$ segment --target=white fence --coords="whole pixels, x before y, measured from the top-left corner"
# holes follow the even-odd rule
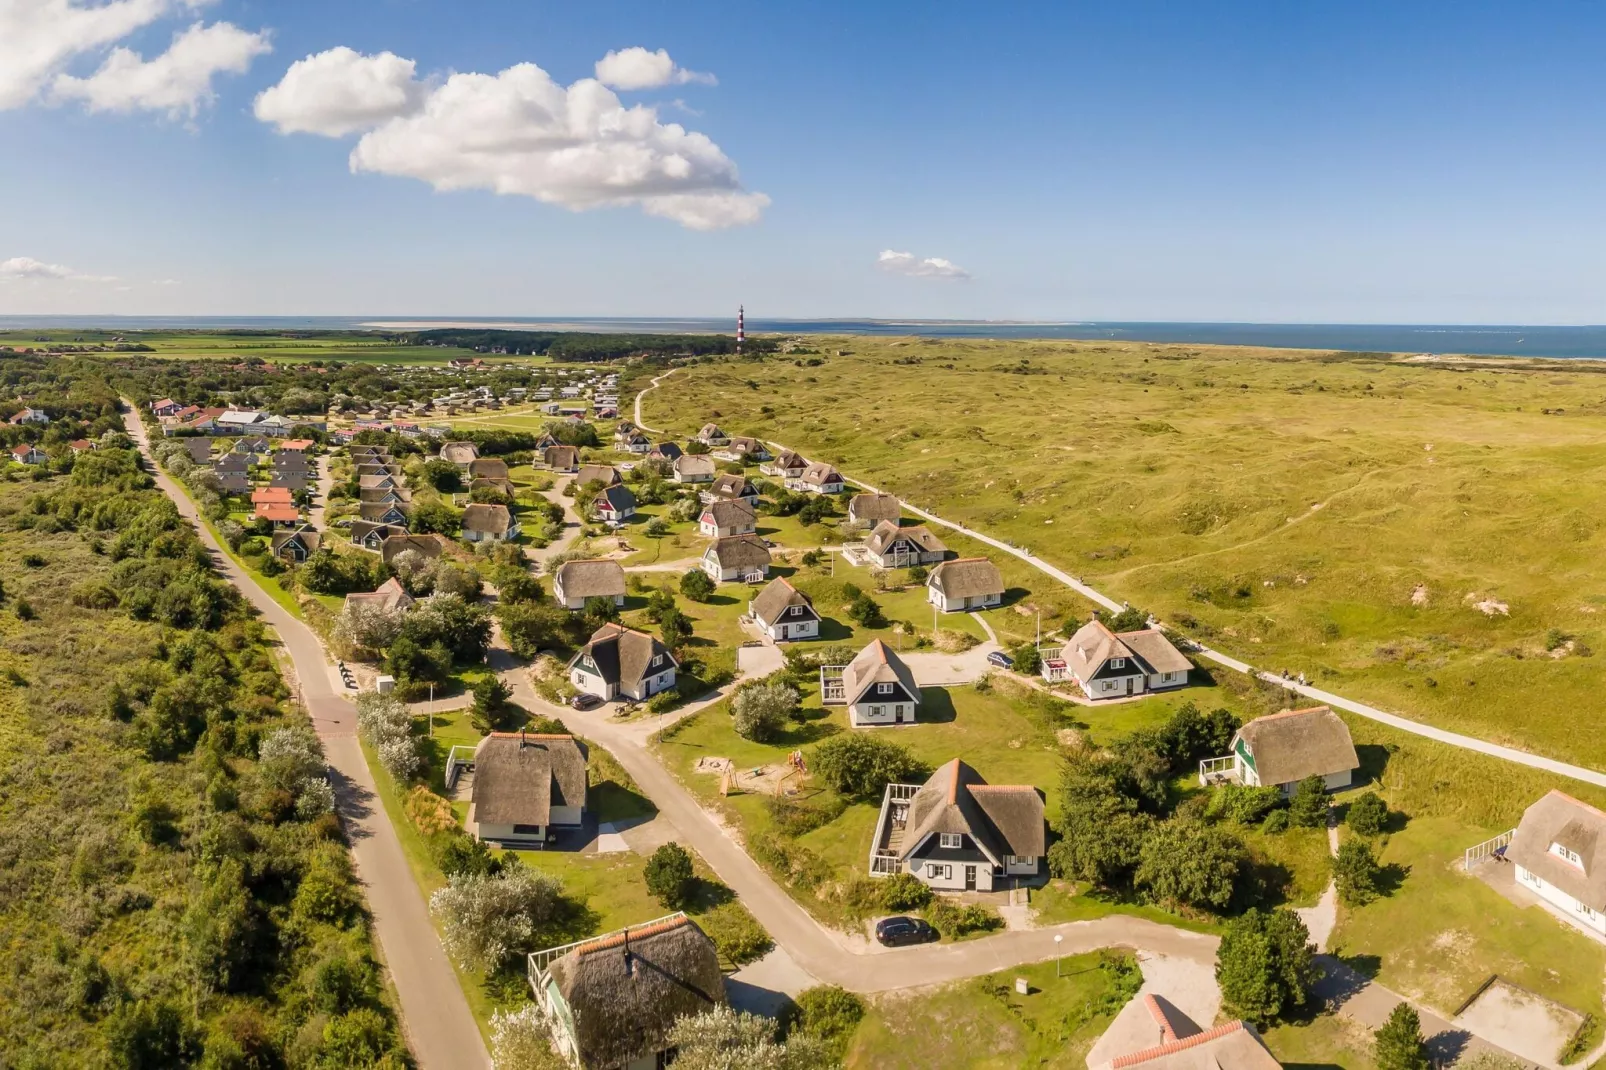
[[[893,831],[901,831],[907,818],[909,800],[919,791],[920,785],[902,784],[888,784],[884,794],[884,799],[873,838],[868,860],[869,872],[872,877],[892,876],[900,870],[899,852],[887,848]]]
[[[1501,854],[1513,839],[1515,828],[1467,849],[1464,853],[1463,871],[1469,871],[1479,863]]]
[[[443,780],[446,789],[449,793],[455,786],[458,777],[464,770],[472,772],[474,767],[474,758],[475,748],[467,745],[455,745],[450,750],[445,767]],[[461,751],[464,756],[459,756]]]
[[[1199,764],[1199,781],[1202,786],[1209,786],[1212,782],[1231,779],[1236,779],[1233,775],[1236,760],[1233,755],[1201,760]]]
[[[845,665],[821,665],[820,671],[821,705],[841,705],[847,702],[846,689],[844,679]]]

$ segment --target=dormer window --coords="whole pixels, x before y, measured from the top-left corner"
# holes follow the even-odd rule
[[[651,665],[654,669],[658,667],[663,663],[663,655],[655,655],[652,660]]]
[[[1126,663],[1126,659],[1122,658],[1113,658],[1110,662],[1111,667],[1115,669],[1119,669],[1124,667]]]
[[[962,835],[954,833],[939,833],[940,848],[957,849],[962,846]]]
[[[893,683],[878,683],[877,688],[877,694],[882,695],[889,695],[893,693],[894,687]]]
[[[1582,859],[1578,852],[1574,851],[1559,843],[1551,843],[1549,851],[1553,854],[1581,870],[1584,868]]]

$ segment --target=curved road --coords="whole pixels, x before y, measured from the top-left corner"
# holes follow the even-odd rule
[[[381,952],[399,1000],[403,1032],[420,1067],[430,1070],[490,1070],[491,1060],[451,963],[446,956],[396,834],[378,798],[375,784],[357,739],[355,709],[345,698],[316,634],[273,599],[218,546],[188,496],[155,464],[144,427],[132,403],[125,399],[125,427],[139,447],[157,483],[195,527],[220,573],[240,591],[278,635],[294,666],[296,689],[322,742],[336,791],[337,809],[349,837],[357,875],[363,885]]]
[[[1432,740],[1605,788],[1606,773],[1431,726],[1315,687],[1282,678],[1279,674],[1262,671],[1229,655],[1199,644],[1195,650],[1201,657],[1239,673],[1252,674],[1312,700]],[[904,502],[904,508],[929,522],[953,530],[1021,560],[1114,613],[1126,607],[1028,551]],[[658,386],[672,371],[654,378],[636,397],[636,424],[646,430],[657,430],[641,424],[641,407],[644,395]],[[881,493],[878,487],[844,476],[845,481],[873,493]],[[791,448],[773,441],[767,444],[778,449]]]

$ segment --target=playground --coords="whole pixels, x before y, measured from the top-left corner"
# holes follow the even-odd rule
[[[699,757],[693,771],[699,774],[720,777],[720,795],[753,794],[779,796],[796,795],[807,775],[807,768],[801,751],[795,750],[788,754],[784,762],[748,767],[738,767],[732,759],[724,757]]]

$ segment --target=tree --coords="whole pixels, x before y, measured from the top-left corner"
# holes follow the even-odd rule
[[[1110,630],[1118,633],[1130,631],[1142,630],[1148,627],[1148,613],[1135,607],[1129,606],[1111,617],[1107,624]]]
[[[1418,1013],[1409,1003],[1401,1002],[1394,1007],[1386,1021],[1374,1033],[1374,1060],[1379,1070],[1430,1070],[1431,1064],[1422,1032]]]
[[[1087,882],[1105,888],[1115,888],[1127,882],[1139,864],[1142,846],[1152,827],[1153,819],[1147,814],[1132,812],[1117,805],[1096,806],[1088,799],[1086,805],[1062,814],[1058,827],[1062,837],[1049,848],[1047,857],[1051,872],[1057,877]]]
[[[1365,840],[1349,839],[1342,843],[1331,862],[1338,898],[1345,906],[1360,906],[1375,899],[1379,893],[1381,870],[1369,844]]]
[[[863,999],[835,985],[820,985],[804,990],[796,998],[798,1017],[797,1028],[803,1033],[818,1039],[830,1047],[834,1055],[841,1056],[849,1039],[864,1016],[866,1008]]]
[[[356,700],[359,733],[375,748],[382,764],[395,780],[403,784],[409,783],[422,765],[413,743],[411,713],[397,697],[370,691],[362,693]]]
[[[1328,802],[1323,778],[1318,775],[1312,775],[1299,782],[1289,807],[1290,823],[1296,827],[1319,828],[1326,825],[1328,814]]]
[[[692,636],[693,630],[691,619],[675,607],[672,606],[663,612],[660,618],[660,630],[664,643],[672,648],[677,648]]]
[[[1358,835],[1370,837],[1377,836],[1386,829],[1389,818],[1389,809],[1383,799],[1374,792],[1369,792],[1355,799],[1349,806],[1346,816],[1346,823]]]
[[[454,661],[465,663],[482,662],[490,640],[492,627],[490,613],[485,606],[469,602],[459,594],[436,594],[416,604],[405,618],[402,635],[426,647],[439,644],[449,650]]]
[[[1231,900],[1239,877],[1248,863],[1247,851],[1239,840],[1223,829],[1184,819],[1174,819],[1155,824],[1143,841],[1134,881],[1161,902],[1178,903],[1197,908],[1224,909]]]
[[[118,1070],[163,1070],[190,1065],[201,1053],[200,1038],[192,1023],[178,1005],[164,1000],[141,1000],[120,1005],[108,1018],[105,1031],[110,1064]]]
[[[921,764],[906,748],[875,735],[859,734],[841,734],[826,740],[809,753],[809,766],[815,776],[840,795],[864,797],[880,795],[888,783],[910,781],[925,772]]]
[[[771,1020],[718,1005],[700,1015],[681,1017],[670,1031],[668,1042],[677,1052],[675,1063],[677,1070],[824,1070],[838,1064],[821,1041],[806,1033],[795,1034],[785,1044],[775,1041],[775,1025]]]
[[[543,590],[539,581],[522,568],[506,569],[499,577],[497,585],[499,602],[504,603],[531,602],[540,600],[543,596]]]
[[[779,736],[798,707],[799,695],[796,690],[783,684],[756,683],[743,688],[737,692],[732,702],[733,729],[744,738],[759,743],[770,742]]]
[[[490,1021],[492,1057],[496,1070],[569,1070],[570,1064],[553,1051],[550,1040],[551,1032],[544,1012],[539,1004],[526,1001],[515,1010],[494,1012]]]
[[[884,627],[887,622],[878,603],[866,593],[860,592],[853,598],[847,610],[847,616],[862,626],[868,628]]]
[[[649,621],[656,623],[660,623],[666,613],[677,608],[675,597],[667,588],[654,588],[647,596],[644,614]]]
[[[429,683],[442,684],[449,676],[453,659],[451,652],[444,644],[438,643],[426,646],[404,633],[397,636],[389,648],[386,661],[387,670],[397,681],[404,684]]]
[[[817,495],[811,497],[798,511],[797,515],[800,525],[809,526],[835,514],[830,497],[823,495]]]
[[[1041,670],[1041,653],[1033,643],[1023,643],[1010,652],[1013,663],[1014,671],[1027,675],[1035,675]]]
[[[1291,911],[1279,908],[1264,913],[1256,908],[1229,922],[1219,945],[1215,974],[1222,993],[1224,1011],[1231,1016],[1241,1018],[1262,1026],[1306,1002],[1308,992],[1317,975],[1314,959],[1315,950],[1303,921]]]
[[[512,690],[496,676],[489,676],[476,683],[473,688],[472,723],[480,732],[509,731],[516,727],[522,708],[511,702]]]
[[[662,516],[654,516],[645,524],[644,533],[649,538],[661,539],[670,533],[670,528]]]
[[[451,537],[456,537],[460,531],[461,517],[457,510],[442,500],[434,499],[428,499],[415,502],[409,520],[409,526],[414,534],[437,533]]]
[[[435,459],[427,462],[420,467],[418,474],[418,481],[444,493],[453,493],[461,490],[463,485],[459,468],[451,462]]]
[[[686,572],[682,577],[679,585],[681,593],[694,602],[706,603],[715,591],[715,584],[702,569],[695,568]]]
[[[405,614],[404,610],[388,607],[377,603],[347,602],[335,627],[336,640],[354,652],[381,652],[387,649],[400,633]]]
[[[648,891],[667,909],[679,909],[685,905],[695,879],[693,864],[690,854],[676,842],[662,844],[649,858],[644,869],[644,876]]]
[[[551,602],[503,602],[496,607],[495,614],[500,624],[503,638],[512,652],[521,658],[532,659],[543,649],[550,649],[557,645],[560,637],[570,618],[566,610]]]
[[[449,878],[448,885],[430,895],[430,909],[439,922],[446,950],[465,967],[492,974],[524,952],[530,951],[537,934],[557,918],[564,905],[561,881],[547,873],[522,866],[508,867],[495,877],[461,874]]]

